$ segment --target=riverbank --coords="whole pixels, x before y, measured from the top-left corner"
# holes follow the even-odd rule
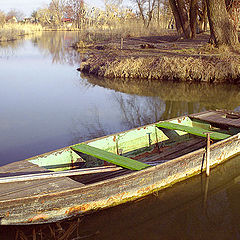
[[[122,45],[120,41],[104,42],[97,45],[87,45],[83,48],[88,48],[88,54],[81,64],[79,70],[85,73],[92,74],[103,77],[112,78],[136,78],[147,79],[188,81],[221,82],[239,82],[240,78],[240,54],[236,52],[230,51],[226,46],[219,49],[213,48],[208,42],[209,35],[205,33],[199,34],[195,40],[178,39],[174,33],[163,36],[128,38],[124,39]],[[84,47],[80,45],[77,50],[80,50]]]

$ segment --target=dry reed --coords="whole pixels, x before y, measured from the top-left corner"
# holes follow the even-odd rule
[[[156,35],[163,35],[167,33],[167,29],[161,28],[156,22],[152,22],[148,28],[146,28],[143,24],[141,20],[135,19],[131,19],[129,20],[125,20],[116,24],[106,25],[107,24],[101,25],[99,25],[89,26],[80,31],[82,36],[80,40],[87,44],[91,44],[93,43],[95,44],[102,41],[107,41],[118,40],[122,38],[135,37],[153,36]]]
[[[20,38],[25,35],[30,34],[31,34],[38,31],[42,31],[42,26],[38,24],[32,24],[12,23],[8,23],[10,24],[5,24],[1,27],[0,28],[0,42],[7,41],[12,41]]]
[[[237,82],[240,77],[240,58],[236,57],[218,56],[198,57],[188,56],[190,57],[176,55],[172,56],[164,55],[160,56],[132,57],[134,56],[124,57],[120,56],[109,51],[108,53],[100,54],[94,54],[82,63],[80,67],[80,71],[104,77],[111,78],[128,78],[135,79],[133,78],[148,79],[161,79],[185,81],[224,82]]]

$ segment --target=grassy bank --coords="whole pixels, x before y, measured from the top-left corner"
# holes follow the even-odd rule
[[[175,35],[158,37],[151,37],[129,38],[124,40],[123,49],[120,49],[120,44],[116,42],[108,43],[103,43],[99,46],[91,46],[88,57],[81,63],[80,70],[83,72],[109,78],[130,78],[153,79],[161,79],[185,81],[223,82],[238,82],[240,78],[240,56],[238,53],[230,52],[228,48],[216,49],[207,44],[208,34],[203,34],[194,41],[173,38]]]
[[[10,23],[8,24],[4,24],[4,25],[0,27],[0,42],[17,40],[18,39],[25,35],[31,34],[38,31],[42,31],[42,26],[37,24],[30,24],[14,23]]]

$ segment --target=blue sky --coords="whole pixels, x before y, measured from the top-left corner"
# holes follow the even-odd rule
[[[33,11],[39,8],[46,6],[50,3],[51,0],[0,0],[0,10],[4,11],[6,13],[12,9],[16,9],[19,10],[24,13],[27,17],[30,16]],[[90,5],[99,7],[104,6],[104,1],[102,0],[86,0],[85,2]]]

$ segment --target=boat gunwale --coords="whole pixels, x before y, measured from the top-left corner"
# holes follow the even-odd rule
[[[200,155],[201,153],[205,154],[205,148],[203,147],[199,149],[189,153],[166,162],[161,164],[144,169],[140,171],[134,171],[121,176],[115,177],[111,179],[108,179],[94,183],[89,184],[84,186],[74,188],[63,191],[56,192],[52,193],[49,193],[27,197],[8,200],[4,200],[0,201],[1,207],[3,207],[11,203],[15,203],[17,204],[22,202],[27,203],[24,201],[33,201],[37,199],[39,200],[43,199],[58,198],[62,196],[71,195],[75,195],[81,193],[79,192],[84,192],[93,188],[95,188],[98,186],[111,185],[120,181],[124,179],[130,179],[135,177],[138,175],[143,175],[166,168],[169,166],[173,165],[178,162],[181,162],[182,159],[189,158],[192,156],[196,155]],[[219,146],[223,145],[227,142],[231,142],[236,140],[240,141],[240,133],[238,133],[226,139],[218,141],[219,142],[214,143],[210,146],[210,150],[211,150],[215,149],[220,147]],[[218,164],[227,161],[229,157],[221,160]],[[188,176],[187,178],[191,177],[193,175],[197,174],[198,171]],[[212,167],[217,164],[214,164],[210,165]],[[231,157],[229,158],[231,158],[235,155],[231,155]],[[182,181],[180,178],[178,182]],[[155,191],[155,189],[152,190]]]
[[[162,120],[152,123],[141,126],[134,128],[129,129],[124,131],[118,132],[103,136],[92,139],[74,144],[69,146],[67,146],[60,148],[47,152],[32,156],[32,157],[20,160],[17,160],[16,163],[20,161],[31,161],[37,158],[45,157],[52,154],[67,150],[68,151],[75,151],[70,148],[72,147],[79,144],[83,143],[86,144],[97,141],[97,140],[101,140],[108,137],[115,136],[119,134],[122,134],[136,130],[151,126],[153,126],[157,123],[159,123],[165,121],[171,121],[188,118],[192,121],[187,114],[183,116],[177,117],[166,120]],[[1,166],[0,167],[0,168],[7,165],[7,164]],[[8,164],[12,164],[10,163],[9,163]]]

